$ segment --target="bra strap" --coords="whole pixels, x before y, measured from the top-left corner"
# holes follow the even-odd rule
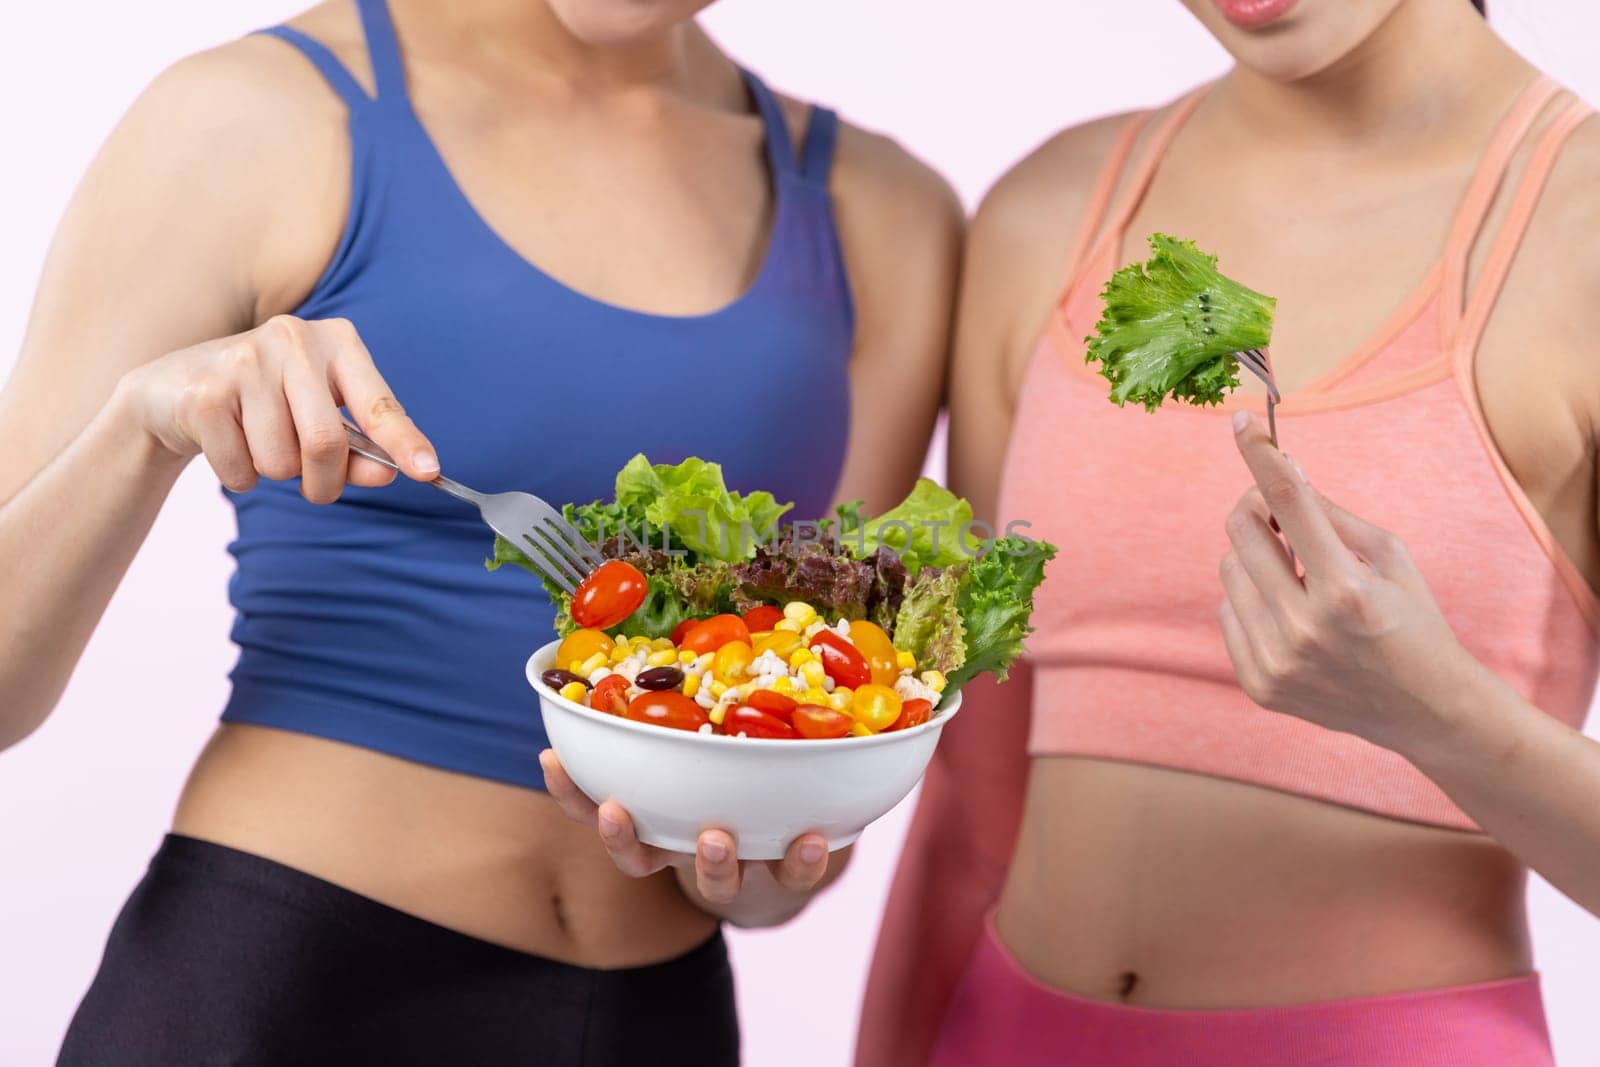
[[[826,187],[835,149],[839,121],[836,112],[828,108],[812,106],[806,134],[801,153],[800,170],[801,176],[811,183]]]
[[[1165,153],[1181,128],[1212,86],[1208,83],[1193,90],[1178,101],[1155,129],[1138,164],[1134,169],[1116,209],[1111,213],[1107,232],[1119,235],[1124,231],[1141,203]]]
[[[1497,127],[1451,224],[1444,251],[1442,285],[1447,311],[1454,316],[1463,306],[1467,261],[1513,158],[1540,113],[1561,88],[1553,79],[1541,74],[1525,87]]]
[[[1456,339],[1458,350],[1469,354],[1475,350],[1499,296],[1550,174],[1567,140],[1577,127],[1595,112],[1583,100],[1573,99],[1549,124],[1537,140],[1521,178],[1465,307]]]
[[[741,68],[741,73],[763,121],[767,156],[774,173],[787,174],[796,173],[796,166],[789,131],[780,106],[775,96],[753,72]]]
[[[255,31],[256,34],[275,37],[286,42],[301,52],[307,58],[345,103],[352,113],[373,102],[348,70],[328,48],[319,41],[291,26],[279,25]]]
[[[377,99],[381,102],[403,102],[408,98],[403,62],[397,37],[386,0],[358,0],[358,9],[374,76]]]

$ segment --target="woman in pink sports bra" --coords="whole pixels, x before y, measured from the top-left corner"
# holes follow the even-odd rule
[[[1237,60],[1229,74],[1158,111],[1115,116],[1058,134],[1001,180],[978,213],[969,245],[952,390],[951,482],[991,521],[1024,520],[1062,548],[1040,593],[1028,668],[1003,687],[972,686],[931,767],[888,908],[863,1014],[859,1064],[1330,1067],[1535,1067],[1552,1062],[1522,902],[1528,866],[1600,912],[1600,748],[1577,733],[1596,683],[1600,539],[1596,532],[1600,306],[1592,298],[1600,132],[1588,109],[1504,45],[1465,0],[1184,0]],[[1083,354],[1107,276],[1148,253],[1144,236],[1158,230],[1194,239],[1233,276],[1279,299],[1273,347],[1284,457],[1264,440],[1259,391],[1244,387],[1221,408],[1117,409]],[[1272,518],[1306,571],[1297,579]]]

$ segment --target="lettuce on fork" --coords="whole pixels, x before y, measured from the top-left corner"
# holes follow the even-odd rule
[[[1131,400],[1153,412],[1168,396],[1199,405],[1219,404],[1226,392],[1239,385],[1237,353],[1269,345],[1276,301],[1219,273],[1216,257],[1200,251],[1193,242],[1155,232],[1148,238],[1153,254],[1148,262],[1131,264],[1113,274],[1102,293],[1103,314],[1088,342],[1086,362],[1099,362],[1101,375],[1111,381],[1111,399],[1120,406]]]
[[[609,559],[624,559],[644,574],[648,588],[643,605],[608,633],[650,637],[668,636],[682,621],[800,599],[829,619],[873,619],[922,666],[947,674],[946,697],[980,672],[991,671],[1001,676],[1022,651],[1034,594],[1054,546],[1015,537],[982,542],[971,535],[971,504],[924,478],[899,505],[876,517],[864,514],[860,500],[839,506],[835,518],[809,524],[780,522],[793,505],[778,503],[769,492],[742,495],[727,489],[720,466],[693,457],[677,465],[653,464],[638,454],[617,474],[613,501],[565,506],[564,515]],[[539,573],[517,547],[497,537],[488,570],[511,564]],[[577,628],[570,615],[571,597],[545,579],[543,584],[557,610],[556,629],[564,635]]]

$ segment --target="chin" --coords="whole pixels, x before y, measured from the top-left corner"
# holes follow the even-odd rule
[[[1272,80],[1288,82],[1310,77],[1327,70],[1356,49],[1403,4],[1421,0],[1182,0],[1184,5],[1242,66]]]
[[[649,39],[692,17],[710,4],[713,0],[544,0],[569,33],[582,42],[593,47],[613,47],[626,45]]]

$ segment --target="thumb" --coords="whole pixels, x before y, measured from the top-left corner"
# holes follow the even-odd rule
[[[1342,542],[1367,562],[1382,570],[1393,562],[1397,551],[1403,550],[1399,540],[1393,533],[1363,518],[1335,503],[1317,490],[1317,498],[1327,515],[1332,526]]]

